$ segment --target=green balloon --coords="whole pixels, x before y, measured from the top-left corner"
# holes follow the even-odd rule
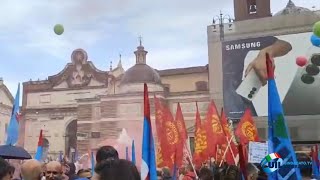
[[[313,29],[314,36],[315,35],[319,37],[320,37],[320,21],[318,21],[318,22],[314,24]]]
[[[55,34],[59,35],[63,34],[64,30],[64,28],[61,24],[57,24],[54,26],[54,30]]]

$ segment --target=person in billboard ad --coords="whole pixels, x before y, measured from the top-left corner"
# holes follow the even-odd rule
[[[255,116],[267,116],[268,109],[267,104],[267,98],[268,96],[266,84],[267,80],[266,59],[266,53],[273,57],[275,66],[275,77],[277,84],[280,97],[283,104],[286,115],[299,115],[320,114],[320,108],[316,108],[320,102],[320,98],[315,98],[317,92],[320,93],[320,82],[316,81],[319,70],[318,65],[315,65],[317,60],[310,61],[317,58],[317,49],[312,47],[310,40],[311,33],[301,33],[295,34],[279,36],[269,36],[224,42],[222,46],[223,84],[224,108],[230,119],[241,119],[245,109],[249,107]],[[254,71],[262,86],[252,99],[247,98],[243,95],[237,94],[237,89],[251,71]],[[297,56],[304,56],[309,60],[305,67],[299,67],[296,63]],[[253,88],[252,94],[257,89]],[[320,67],[320,55],[318,59]],[[312,83],[312,77],[314,80]]]

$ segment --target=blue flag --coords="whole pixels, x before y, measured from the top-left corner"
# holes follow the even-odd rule
[[[132,152],[131,150],[132,155],[131,157],[133,159],[131,160],[134,165],[136,165],[136,161],[135,152],[135,148],[134,139],[132,142]]]
[[[126,160],[129,161],[129,156],[128,147],[126,147]]]
[[[95,153],[91,152],[91,174],[94,175],[95,163],[95,159],[94,154]]]
[[[277,89],[276,83],[274,77],[273,67],[272,62],[268,54],[266,54],[267,60],[268,82],[268,128],[268,154],[275,153],[279,154],[282,159],[284,163],[298,164],[295,152],[292,145],[287,125],[285,120],[282,106]],[[290,167],[282,168],[280,167],[279,169],[267,175],[269,180],[291,180],[295,179],[297,180],[302,179],[299,168],[295,167]]]
[[[40,130],[40,134],[38,143],[37,152],[36,151],[35,158],[33,158],[39,161],[41,161],[43,156],[43,130]]]
[[[12,110],[11,117],[8,128],[7,129],[7,136],[6,145],[14,145],[17,143],[19,135],[19,123],[18,119],[19,115],[19,111],[20,107],[19,108],[20,102],[20,84],[19,82],[17,92],[15,98],[15,99]]]
[[[152,130],[150,114],[150,105],[148,93],[148,88],[146,82],[144,85],[144,116],[142,140],[142,153],[141,174],[141,179],[144,180],[156,180],[157,178],[156,163],[155,150],[153,137]]]

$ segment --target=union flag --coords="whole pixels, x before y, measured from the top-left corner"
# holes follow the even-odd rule
[[[206,129],[207,137],[210,137],[210,141],[208,138],[208,152],[210,157],[215,157],[216,153],[217,145],[225,143],[225,136],[220,121],[220,117],[218,116],[218,112],[215,104],[213,100],[209,103],[206,119]]]
[[[156,146],[157,150],[156,155],[156,160],[157,166],[158,168],[162,168],[166,166],[164,163],[162,155],[162,152],[161,147],[159,142],[158,140]]]
[[[252,117],[250,109],[246,109],[244,114],[239,123],[235,132],[235,133],[239,138],[240,139],[240,143],[245,145],[249,143],[249,141],[255,141],[255,142],[259,141],[259,138],[257,129]]]
[[[199,167],[203,164],[202,163],[206,161],[208,157],[208,150],[207,139],[207,135],[206,131],[204,127],[201,123],[201,119],[200,114],[198,109],[198,105],[196,103],[196,109],[197,107],[196,113],[195,132],[195,151],[193,155],[193,158],[195,166]]]
[[[179,137],[180,142],[177,146],[176,153],[176,158],[175,163],[179,168],[182,165],[185,153],[184,148],[185,150],[186,145],[187,137],[188,139],[186,127],[183,115],[181,108],[180,103],[178,103],[177,108],[175,120],[178,130],[180,139]]]
[[[159,99],[155,97],[155,110],[156,128],[157,132],[158,140],[160,144],[162,155],[163,160],[163,164],[170,168],[171,169],[173,169],[174,159],[175,161],[174,155],[176,151],[176,147],[179,145],[180,141],[178,129],[173,117],[172,114],[168,108],[161,104],[160,100]]]

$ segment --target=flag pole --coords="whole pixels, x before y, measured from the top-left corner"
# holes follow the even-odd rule
[[[197,179],[198,179],[198,176],[195,169],[191,155],[191,152],[190,154],[189,150],[186,145],[187,144],[185,141],[184,145],[184,149],[185,147],[187,151],[187,155],[190,160],[190,163],[195,174]]]
[[[228,144],[225,152],[224,153],[222,160],[224,160],[226,156],[226,154],[228,150],[229,146],[230,147],[233,136],[232,136],[228,142]],[[223,162],[224,161],[221,161],[219,167],[221,167],[221,166]]]

